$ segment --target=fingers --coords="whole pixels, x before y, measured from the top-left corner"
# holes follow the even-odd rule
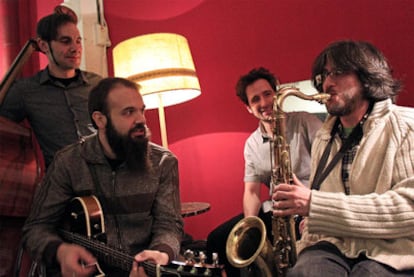
[[[140,266],[138,268],[138,273],[139,275],[137,276],[146,277],[147,275],[145,272],[144,267]]]
[[[57,254],[57,258],[59,262],[61,267],[61,271],[63,276],[89,276],[96,271],[96,260],[92,254],[84,248],[80,246],[73,244],[63,243],[58,247]]]
[[[296,214],[298,212],[298,208],[296,204],[297,201],[296,196],[297,187],[294,185],[284,184],[280,184],[275,187],[274,193],[272,194],[273,206],[273,214],[276,216],[284,216]]]
[[[284,184],[276,186],[275,192],[272,194],[273,206],[273,214],[276,216],[282,216],[293,215],[297,214],[302,216],[306,216],[309,214],[311,194],[311,190],[305,188],[301,188]]]
[[[275,201],[284,200],[292,197],[293,196],[292,194],[296,189],[297,188],[293,185],[284,184],[280,184],[276,186],[275,187],[272,195],[272,199]]]
[[[137,277],[139,276],[138,269],[138,263],[134,261],[132,267],[131,271],[130,272],[129,277]]]
[[[278,200],[280,201],[275,201],[273,205],[273,214],[277,216],[281,216],[292,215],[297,213],[297,209],[291,200]]]
[[[169,258],[167,254],[166,253],[155,250],[145,250],[135,255],[135,261],[140,262],[146,261],[150,261],[156,264],[164,265],[168,264]]]

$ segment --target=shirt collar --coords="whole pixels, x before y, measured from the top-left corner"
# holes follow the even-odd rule
[[[53,82],[53,80],[51,79],[48,67],[46,67],[42,72],[41,70],[40,79],[40,83],[43,84],[47,82]],[[82,82],[88,84],[89,82],[86,77],[84,73],[84,72],[79,69],[76,69],[76,74],[78,77],[77,83],[78,82]]]
[[[270,141],[270,136],[267,134],[263,125],[260,121],[259,123],[259,130],[261,134],[263,142],[264,143],[268,143],[266,142]]]

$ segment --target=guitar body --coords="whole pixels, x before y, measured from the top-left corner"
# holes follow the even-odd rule
[[[67,208],[60,232],[63,239],[69,242],[83,246],[95,255],[99,263],[96,266],[100,276],[105,276],[99,264],[106,265],[121,271],[127,276],[131,270],[134,257],[127,253],[112,248],[106,244],[104,216],[99,200],[94,196],[87,196],[85,197],[77,197],[73,198]],[[206,276],[217,277],[222,276],[223,271],[221,266],[215,266],[202,263],[184,262],[173,261],[170,265],[158,265],[148,262],[141,263],[149,277],[166,276]]]
[[[87,196],[85,197],[77,197],[73,198],[67,208],[62,225],[63,229],[69,232],[78,234],[83,235],[90,239],[96,239],[106,243],[105,232],[105,228],[104,215],[99,200],[94,196]]]

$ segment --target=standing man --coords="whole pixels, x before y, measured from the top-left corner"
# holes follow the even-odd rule
[[[122,251],[135,257],[136,262],[148,260],[158,264],[164,265],[177,258],[180,248],[180,243],[183,232],[183,224],[180,212],[180,200],[177,158],[169,151],[150,142],[144,114],[145,106],[135,83],[122,78],[108,78],[101,81],[91,92],[89,100],[89,113],[94,125],[98,130],[97,134],[93,135],[58,152],[35,196],[33,208],[23,229],[23,241],[29,252],[35,260],[43,260],[49,270],[57,265],[62,276],[90,276],[98,267],[85,265],[96,265],[96,259],[90,252],[81,246],[64,241],[58,231],[65,210],[73,198],[94,195],[99,199],[105,218],[107,245],[116,250]],[[128,276],[129,272],[121,273],[118,268],[99,264],[107,276]],[[135,265],[132,273],[138,273]]]
[[[82,52],[81,36],[77,27],[77,19],[66,14],[54,14],[43,17],[37,24],[37,43],[39,50],[48,57],[48,66],[30,78],[18,80],[10,87],[0,107],[0,116],[4,117],[16,122],[21,122],[26,118],[36,137],[43,155],[44,165],[46,169],[51,162],[56,151],[67,145],[95,132],[90,122],[87,106],[89,92],[102,78],[94,73],[79,70]],[[20,231],[24,221],[23,217],[13,217],[6,214],[0,214],[0,218],[4,224],[0,229],[0,240],[4,242],[0,247],[0,252],[5,254],[0,256],[0,265],[11,268],[19,240],[16,236]],[[33,187],[21,189],[17,193],[15,186],[9,185],[5,182],[1,193],[7,195],[1,198],[14,199],[9,195],[31,199]],[[23,190],[28,195],[20,195]],[[22,210],[21,206],[15,208]]]
[[[252,216],[258,216],[265,222],[267,233],[271,235],[271,206],[269,201],[261,203],[261,185],[263,184],[269,187],[270,183],[272,165],[270,160],[271,152],[270,139],[273,135],[272,124],[273,100],[277,89],[278,79],[268,70],[262,67],[252,70],[238,80],[236,87],[236,94],[243,103],[248,111],[259,120],[259,127],[249,137],[246,141],[244,150],[245,166],[243,205],[243,213],[220,225],[209,234],[207,240],[207,252],[211,258],[211,253],[218,252],[220,263],[224,265],[228,276],[236,277],[240,275],[240,270],[230,265],[226,256],[226,242],[231,230],[243,217]],[[322,123],[316,116],[303,112],[289,112],[286,119],[287,141],[290,145],[292,164],[292,170],[303,182],[307,183],[310,173],[310,153],[314,136]]]
[[[312,149],[312,190],[303,185],[299,180],[295,179],[295,185],[279,184],[275,189],[273,195],[275,216],[281,216],[296,214],[306,216],[302,237],[298,244],[299,257],[296,264],[287,276],[414,276],[414,145],[414,109],[394,105],[392,99],[399,92],[400,83],[392,77],[391,70],[383,54],[369,42],[339,41],[330,45],[320,53],[313,64],[312,77],[315,86],[319,91],[332,95],[326,104],[329,116],[318,133]]]
[[[27,118],[43,153],[46,169],[52,161],[55,152],[64,146],[75,142],[80,138],[91,134],[95,131],[90,122],[87,109],[87,104],[89,92],[99,81],[101,77],[93,73],[79,70],[82,52],[82,40],[77,25],[77,19],[67,14],[55,13],[42,18],[37,24],[37,43],[39,50],[48,57],[48,66],[32,77],[19,80],[13,84],[7,93],[3,103],[0,107],[0,115],[16,122],[20,122]]]

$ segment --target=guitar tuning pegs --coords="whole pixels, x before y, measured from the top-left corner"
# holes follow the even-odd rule
[[[207,258],[206,254],[202,251],[200,251],[199,254],[200,263],[203,264],[205,264]]]
[[[198,271],[196,267],[193,267],[190,271],[189,273],[193,275],[194,275],[198,274]]]
[[[193,263],[195,259],[195,255],[193,251],[189,249],[188,249],[184,252],[183,256],[184,255],[185,260],[189,263]]]
[[[212,276],[212,271],[211,270],[207,268],[204,272],[203,275],[204,276]]]
[[[183,272],[185,268],[183,267],[185,266],[179,265],[177,268],[177,272]]]
[[[212,263],[214,267],[218,267],[219,263],[218,258],[218,253],[216,252],[215,251],[212,255]]]

